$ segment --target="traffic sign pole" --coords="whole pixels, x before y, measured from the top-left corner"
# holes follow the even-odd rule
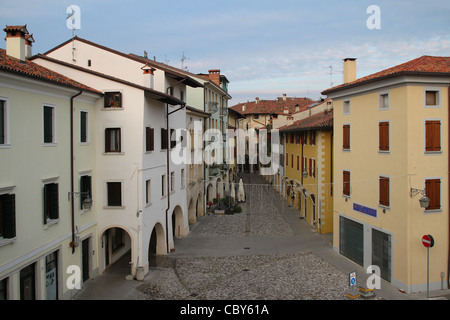
[[[434,246],[434,240],[432,236],[430,235],[424,235],[422,238],[422,243],[427,249],[427,298],[429,298],[429,249]]]

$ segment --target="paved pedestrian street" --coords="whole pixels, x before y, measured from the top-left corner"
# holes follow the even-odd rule
[[[243,176],[246,190],[246,202],[241,204],[242,212],[231,215],[210,215],[199,220],[187,237],[176,241],[176,252],[160,260],[159,264],[151,269],[145,283],[138,287],[139,294],[136,299],[179,299],[188,300],[192,299],[223,300],[237,299],[242,300],[264,299],[279,300],[338,300],[346,298],[345,293],[348,286],[348,275],[334,267],[322,258],[311,251],[319,248],[331,250],[331,235],[322,236],[314,233],[304,220],[294,221],[301,226],[301,230],[295,225],[290,223],[283,214],[290,208],[280,200],[279,194],[259,176],[247,174]]]

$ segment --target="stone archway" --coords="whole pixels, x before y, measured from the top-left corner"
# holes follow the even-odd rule
[[[148,257],[148,262],[150,267],[158,265],[158,256],[166,255],[167,251],[165,237],[164,228],[160,223],[156,223],[153,229],[149,240]]]
[[[181,207],[178,205],[173,209],[172,214],[172,235],[174,239],[176,238],[180,238],[186,236],[186,233],[184,225],[183,211]]]
[[[122,258],[128,257],[129,262],[133,262],[134,253],[132,249],[132,239],[128,231],[121,227],[114,226],[108,228],[102,232],[100,236],[102,267],[103,271],[110,266]]]
[[[188,220],[189,224],[194,224],[196,223],[197,213],[196,207],[196,203],[192,197],[189,202],[188,209]]]

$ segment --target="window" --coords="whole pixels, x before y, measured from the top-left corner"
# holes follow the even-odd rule
[[[120,92],[106,92],[104,98],[104,108],[122,108],[122,93]]]
[[[80,198],[80,209],[83,210],[83,203],[88,197],[92,199],[92,177],[88,175],[85,175],[80,177],[80,193],[81,191]]]
[[[8,128],[8,117],[7,100],[0,99],[0,145],[5,145],[9,143]]]
[[[307,161],[306,157],[302,156],[302,169],[301,173],[302,171],[302,175],[305,170],[306,166],[306,161]]]
[[[348,124],[344,125],[343,126],[343,150],[350,150],[350,125]]]
[[[350,197],[350,171],[343,171],[343,195],[349,197]]]
[[[441,208],[441,180],[439,179],[427,179],[425,182],[425,192],[426,196],[430,199],[429,207],[425,209],[428,210],[440,210]]]
[[[162,175],[161,184],[161,190],[162,196],[163,198],[166,194],[166,176],[164,175]]]
[[[343,114],[350,114],[351,110],[350,101],[348,100],[349,101],[344,101],[343,104]]]
[[[440,106],[440,99],[439,90],[426,90],[425,93],[425,106],[429,106],[433,107]]]
[[[183,169],[181,169],[181,186],[182,188],[185,187],[185,170]]]
[[[176,135],[174,134],[175,130],[174,129],[170,129],[170,147],[171,149],[175,147],[176,145],[176,139],[175,141]]]
[[[288,158],[289,160],[289,155],[290,154],[286,153],[286,167],[288,167],[289,163]]]
[[[8,300],[8,280],[10,279],[6,278],[1,280],[0,281],[0,300]]]
[[[441,150],[441,125],[440,120],[428,120],[426,121],[425,122],[425,152],[440,152]]]
[[[390,144],[389,140],[389,122],[385,121],[387,122],[379,122],[379,151],[389,151]]]
[[[146,203],[147,205],[151,203],[151,180],[147,180],[146,183]]]
[[[390,206],[390,178],[388,177],[380,176],[379,179],[379,205],[385,206],[388,207]]]
[[[294,168],[294,156],[295,155],[291,154],[291,168]]]
[[[57,220],[59,217],[59,192],[58,183],[49,183],[44,185],[44,224],[48,224],[52,220]]]
[[[171,172],[170,175],[170,191],[173,192],[175,191],[175,177],[174,172]]]
[[[259,114],[255,114],[254,117],[255,120],[259,119]]]
[[[146,151],[153,151],[154,149],[154,129],[149,127],[146,127]]]
[[[50,106],[44,106],[43,109],[43,119],[44,143],[54,143],[56,142],[55,131],[55,108]]]
[[[315,131],[311,131],[310,134],[310,145],[315,145],[316,133]]]
[[[300,132],[300,144],[302,144],[302,146],[305,142],[305,132]]]
[[[20,270],[20,300],[35,300],[36,296],[36,279],[35,275],[36,271],[36,263],[34,263]]]
[[[107,182],[107,206],[112,207],[118,207],[122,206],[122,187],[121,189],[122,183],[120,182]]]
[[[292,133],[289,134],[290,138],[290,143],[294,143],[294,134]]]
[[[385,110],[389,109],[389,94],[387,93],[383,93],[385,94],[380,94],[379,99],[379,109],[381,110]]]
[[[299,155],[297,155],[297,170],[298,172],[300,168],[298,167],[300,167],[300,163],[298,162],[300,162]]]
[[[15,218],[16,215],[15,210],[15,194],[4,194],[0,196],[0,239],[10,239],[16,237]]]
[[[105,131],[105,153],[117,152],[121,152],[121,129],[119,128],[106,128]]]
[[[88,112],[86,111],[81,111],[80,114],[80,142],[83,143],[87,143],[88,141]]]
[[[168,147],[168,130],[164,128],[161,128],[161,149],[167,149]]]

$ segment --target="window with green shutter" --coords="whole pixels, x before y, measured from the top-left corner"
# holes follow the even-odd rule
[[[16,214],[15,205],[15,194],[5,194],[0,196],[0,238],[7,239],[15,238],[16,234],[15,219]]]
[[[50,183],[45,185],[44,186],[44,224],[47,224],[49,220],[55,220],[59,218],[59,198],[58,183]]]
[[[87,175],[80,177],[80,193],[81,191],[80,198],[80,209],[83,209],[83,202],[89,197],[91,200],[92,198],[92,177]]]
[[[43,123],[44,139],[44,143],[53,143],[54,141],[54,108],[49,106],[44,106],[43,113]]]

